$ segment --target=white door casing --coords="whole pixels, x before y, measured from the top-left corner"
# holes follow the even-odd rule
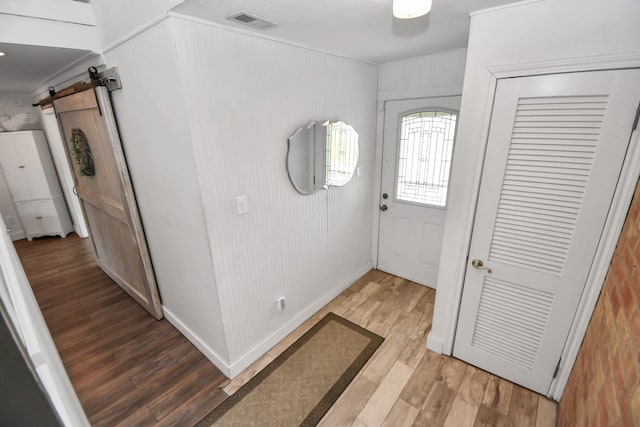
[[[41,110],[41,116],[44,129],[49,145],[51,153],[65,198],[70,213],[72,218],[75,231],[80,237],[85,238],[89,236],[87,226],[78,197],[74,191],[74,183],[69,164],[66,157],[65,150],[54,109],[50,108],[46,110]]]
[[[398,200],[397,196],[398,151],[400,143],[402,117],[412,113],[431,111],[450,112],[457,115],[460,103],[460,96],[387,101],[385,105],[382,162],[381,189],[379,204],[388,206],[386,210],[380,212],[378,248],[378,269],[406,278],[420,284],[435,288],[437,278],[444,225],[446,217],[446,207],[438,207]],[[387,198],[382,198],[385,193]]]
[[[549,75],[499,80],[497,87],[454,348],[455,356],[538,392],[547,394],[597,249],[628,146],[631,127],[640,98],[640,70],[620,70]],[[471,267],[473,259],[481,259],[491,272]]]

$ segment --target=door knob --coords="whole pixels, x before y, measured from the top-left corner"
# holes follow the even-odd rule
[[[479,259],[473,259],[471,263],[474,268],[479,269],[486,269],[488,274],[492,272],[491,268],[487,267],[485,267],[483,261]]]
[[[383,204],[384,205],[380,205],[379,208],[380,210],[384,212],[384,211],[388,210],[388,206]]]

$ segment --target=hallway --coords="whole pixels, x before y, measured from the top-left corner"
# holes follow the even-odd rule
[[[14,242],[37,299],[73,385],[93,426],[188,426],[194,424],[226,399],[223,391],[231,395],[327,313],[331,311],[384,337],[385,341],[321,421],[320,426],[347,426],[366,427],[406,425],[423,426],[524,426],[539,427],[555,425],[557,405],[546,398],[458,360],[428,351],[425,347],[426,334],[430,331],[435,294],[434,290],[377,270],[371,270],[230,382],[166,320],[156,321],[95,266],[89,242],[73,234],[66,239],[54,238]]]
[[[73,234],[65,239],[45,238],[32,241],[20,240],[15,245],[37,300],[69,376],[92,426],[134,425],[145,426],[193,425],[226,398],[218,387],[226,381],[225,376],[170,324],[166,320],[156,321],[96,266],[89,241]]]

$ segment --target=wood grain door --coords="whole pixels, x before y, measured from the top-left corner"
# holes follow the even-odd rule
[[[598,247],[627,150],[635,114],[640,98],[640,69],[545,75],[499,80],[496,91],[488,142],[454,347],[454,356],[545,395],[553,379]]]
[[[98,265],[133,298],[157,319],[162,318],[162,311],[154,274],[129,174],[112,110],[108,90],[102,86],[54,100],[54,105],[65,143],[65,148],[71,165],[77,193],[86,217]],[[77,156],[79,140],[85,141],[88,147],[79,151],[89,152],[93,162],[93,174],[82,168]]]

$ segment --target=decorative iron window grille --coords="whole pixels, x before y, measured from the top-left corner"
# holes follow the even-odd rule
[[[447,194],[456,124],[457,114],[439,111],[424,111],[406,115],[401,118],[401,128],[398,155],[396,186],[396,200],[441,207],[446,207]]]

